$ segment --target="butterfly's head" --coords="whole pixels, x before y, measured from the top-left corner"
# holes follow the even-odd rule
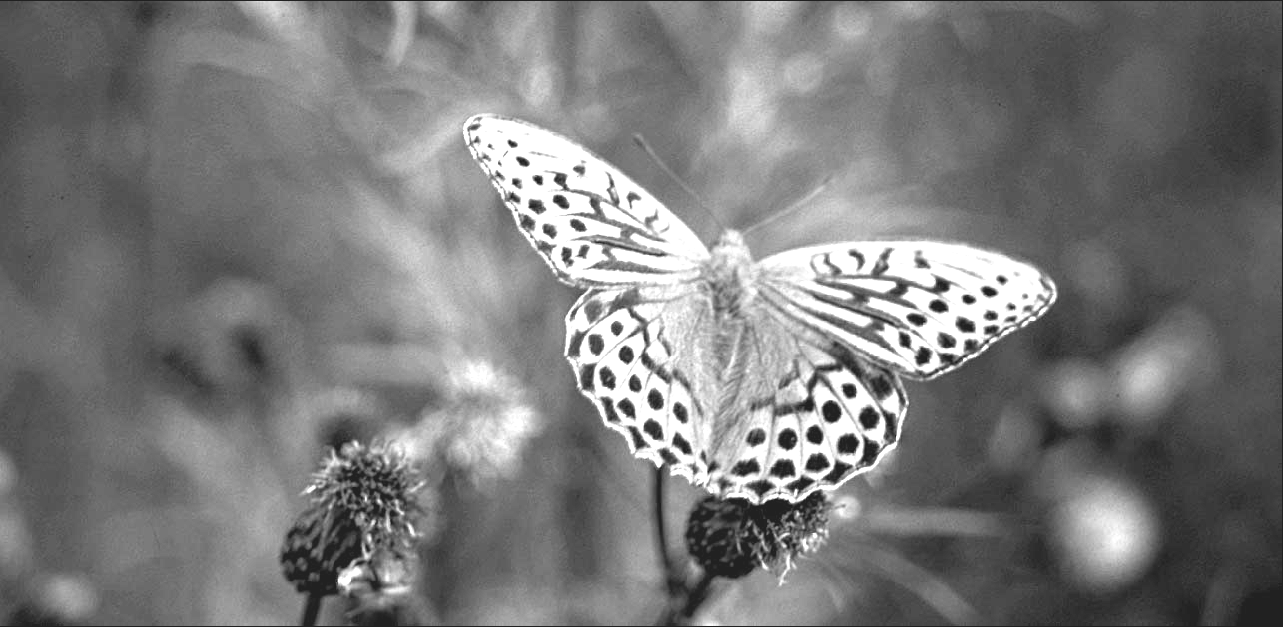
[[[713,257],[724,259],[732,265],[737,261],[742,260],[745,264],[752,261],[750,252],[741,232],[731,229],[726,229],[714,245],[711,252]]]

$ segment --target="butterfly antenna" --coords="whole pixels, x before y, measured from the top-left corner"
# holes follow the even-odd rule
[[[692,188],[669,167],[657,154],[640,134],[634,134],[631,139],[654,161],[656,165],[674,181],[696,202],[698,206],[711,216],[721,229],[725,228],[717,216]]]
[[[764,219],[742,230],[742,234],[746,236],[753,231],[759,228],[767,225],[803,207],[826,189],[833,179],[833,175],[831,174],[824,178],[820,184],[802,198],[796,201],[782,211],[778,211]]]

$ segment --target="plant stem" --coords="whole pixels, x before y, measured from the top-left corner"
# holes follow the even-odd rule
[[[308,593],[306,599],[300,624],[304,627],[311,627],[315,626],[319,613],[323,596],[315,593]]]
[[[670,595],[669,604],[655,624],[659,626],[671,627],[681,625],[689,625],[691,620],[698,609],[708,597],[715,575],[704,572],[699,581],[692,587],[686,589],[684,585]],[[684,596],[684,600],[678,609],[678,600]]]
[[[668,534],[665,528],[665,515],[663,515],[663,505],[665,505],[665,495],[663,495],[663,467],[654,469],[654,534],[658,543],[659,561],[663,568],[663,575],[668,581],[672,581],[672,563],[668,556]]]
[[[654,511],[657,547],[668,593],[672,596],[677,579],[673,572],[667,541],[665,507],[666,502],[665,493],[665,484],[662,467],[657,467],[654,472],[653,496],[654,500]]]
[[[716,575],[704,572],[699,581],[688,593],[686,602],[681,611],[680,615],[683,623],[688,623],[700,606],[707,598]]]

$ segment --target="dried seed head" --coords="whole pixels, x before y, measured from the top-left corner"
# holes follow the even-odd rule
[[[775,499],[755,506],[741,499],[721,499],[707,497],[696,506],[689,517],[686,534],[688,551],[708,573],[734,579],[749,574],[758,566],[770,570],[779,568],[781,580],[792,569],[794,561],[801,555],[812,552],[822,545],[827,536],[828,513],[830,507],[823,492],[817,492],[797,504]]]

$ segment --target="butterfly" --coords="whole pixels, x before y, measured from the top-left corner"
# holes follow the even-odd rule
[[[900,377],[927,380],[957,368],[1002,337],[1040,317],[1057,298],[1054,282],[1033,266],[1001,254],[959,244],[915,240],[846,242],[799,248],[754,261],[740,233],[726,230],[711,249],[664,205],[609,163],[566,137],[519,120],[484,113],[466,120],[463,133],[470,152],[497,190],[525,236],[562,283],[586,290],[567,313],[565,351],[582,394],[595,404],[606,426],[624,435],[631,452],[724,498],[800,501],[817,490],[831,490],[878,463],[898,443],[908,402]]]

